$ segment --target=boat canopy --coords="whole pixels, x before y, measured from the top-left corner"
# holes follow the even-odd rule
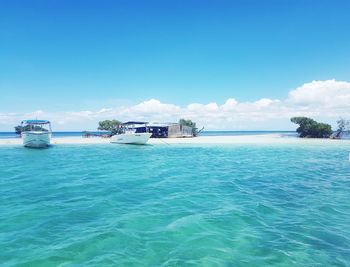
[[[50,121],[46,120],[24,120],[20,123],[24,124],[22,123],[31,124],[50,124]]]
[[[121,124],[124,125],[135,125],[140,124],[145,125],[143,124],[148,124],[148,122],[141,122],[133,121],[129,121]]]

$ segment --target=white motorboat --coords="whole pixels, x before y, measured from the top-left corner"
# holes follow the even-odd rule
[[[147,143],[152,134],[153,133],[138,133],[131,131],[125,131],[125,133],[115,135],[111,137],[111,143],[126,144],[134,144],[143,145]]]
[[[140,122],[128,122],[121,124],[119,128],[119,134],[113,135],[111,138],[111,143],[126,144],[132,144],[143,145],[147,143],[152,134],[147,132],[146,125],[148,123]]]
[[[22,130],[21,135],[24,147],[41,148],[46,147],[50,145],[52,132],[51,128],[51,124],[50,121],[44,120],[25,120],[21,122]]]

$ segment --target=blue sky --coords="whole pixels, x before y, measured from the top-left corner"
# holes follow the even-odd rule
[[[240,102],[255,101],[262,98],[286,99],[289,91],[314,80],[329,80],[350,81],[350,26],[350,1],[295,0],[237,1],[147,0],[103,1],[53,1],[47,0],[33,1],[1,0],[0,5],[0,112],[29,112],[37,110],[52,112],[95,110],[103,108],[132,105],[154,98],[163,103],[185,106],[194,103],[224,103],[229,98],[234,98]]]

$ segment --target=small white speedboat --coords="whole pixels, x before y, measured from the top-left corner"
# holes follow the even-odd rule
[[[147,143],[152,134],[153,133],[140,133],[130,132],[126,131],[125,133],[119,134],[112,136],[110,141],[111,143],[126,144],[134,144],[143,145]]]
[[[21,122],[22,130],[21,135],[24,147],[41,148],[46,147],[50,145],[52,132],[50,122],[46,120],[26,120]]]

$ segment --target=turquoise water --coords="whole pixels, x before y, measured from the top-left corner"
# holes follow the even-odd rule
[[[350,179],[349,144],[337,145],[332,142],[328,145],[257,145],[203,146],[166,145],[152,146],[85,145],[59,145],[44,150],[26,149],[19,146],[0,147],[0,266],[337,266],[350,266]]]
[[[248,135],[252,135],[273,134],[280,134],[288,136],[296,136],[296,132],[294,131],[202,131],[199,136],[227,136]],[[53,132],[53,136],[56,137],[80,137],[85,133],[81,132]],[[16,138],[20,138],[20,135],[18,135],[14,132],[0,132],[0,139]],[[109,132],[104,132],[98,131],[96,132],[91,132],[89,133],[98,134],[105,134]]]

